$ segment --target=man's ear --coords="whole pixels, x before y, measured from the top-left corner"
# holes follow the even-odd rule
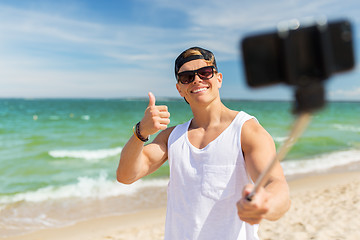
[[[219,74],[218,72],[216,76],[218,84],[218,88],[220,89],[222,85],[223,76],[222,73],[219,72]]]
[[[180,85],[179,87],[179,82],[178,84],[177,82],[176,87],[181,97],[184,97],[184,95],[182,91]]]

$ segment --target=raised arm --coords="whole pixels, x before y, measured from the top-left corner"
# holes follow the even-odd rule
[[[246,197],[254,187],[251,185],[246,186],[243,191],[243,196],[237,205],[240,219],[251,224],[258,224],[262,219],[275,220],[279,219],[290,207],[289,189],[280,163],[276,163],[276,165],[270,174],[270,178],[264,188],[260,188],[251,201],[247,201]],[[274,157],[276,153],[275,145],[271,137],[261,125],[254,120],[249,120],[244,124],[241,137],[243,150],[247,169],[254,183],[261,173],[268,165]]]
[[[117,180],[122,183],[129,184],[134,182],[158,169],[167,159],[167,140],[173,128],[166,128],[170,121],[170,114],[168,111],[167,106],[155,106],[155,96],[151,93],[149,93],[149,104],[145,111],[143,119],[140,122],[139,128],[141,136],[145,138],[156,133],[160,130],[165,130],[160,132],[153,142],[144,146],[144,142],[134,135],[129,140],[122,150],[119,163],[117,170]]]

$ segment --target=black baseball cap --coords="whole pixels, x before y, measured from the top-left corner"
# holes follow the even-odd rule
[[[202,48],[200,47],[192,47],[184,51],[179,55],[175,61],[175,77],[177,77],[178,72],[182,65],[190,61],[199,59],[203,59],[207,61],[211,61],[216,70],[217,70],[217,66],[214,54],[210,51]],[[196,50],[200,52],[202,54],[200,55],[192,55],[185,57],[186,56],[186,52],[190,50]]]

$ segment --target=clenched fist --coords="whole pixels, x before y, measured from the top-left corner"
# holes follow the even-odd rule
[[[243,195],[241,200],[237,202],[238,215],[239,215],[240,220],[244,221],[250,224],[258,224],[265,216],[268,212],[269,210],[268,201],[270,197],[269,193],[264,189],[260,188],[259,192],[256,193],[251,201],[247,200],[245,196],[249,195],[252,190],[254,186],[252,185],[246,185],[243,190]]]
[[[163,130],[167,128],[167,126],[170,122],[170,114],[168,111],[168,107],[165,105],[161,105],[157,106],[155,97],[150,91],[148,94],[149,98],[149,102],[148,106],[145,111],[144,116],[140,123],[140,130],[141,136],[145,137],[145,138],[156,133],[160,130]]]

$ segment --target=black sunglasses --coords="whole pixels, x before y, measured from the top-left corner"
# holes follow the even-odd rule
[[[190,71],[185,71],[178,73],[177,78],[178,82],[182,83],[183,84],[188,84],[194,81],[195,77],[195,73],[196,74],[198,75],[200,79],[204,80],[208,80],[212,78],[214,75],[214,69],[216,72],[216,68],[213,66],[205,66],[207,67],[203,67],[196,70]]]

